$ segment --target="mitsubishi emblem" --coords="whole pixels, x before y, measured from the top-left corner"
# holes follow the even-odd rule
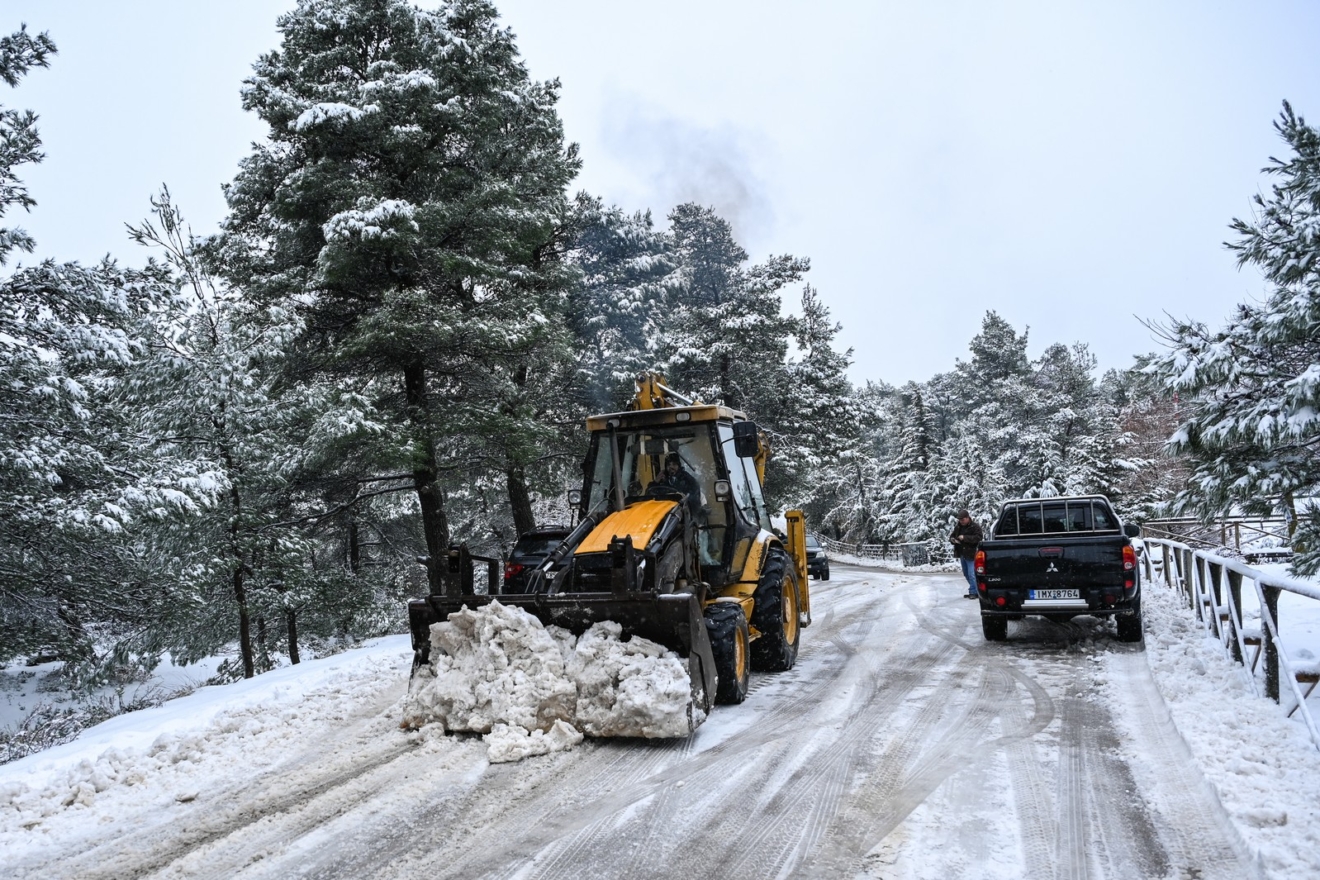
[[[1058,570],[1052,560],[1046,569],[1046,573],[1057,573]]]

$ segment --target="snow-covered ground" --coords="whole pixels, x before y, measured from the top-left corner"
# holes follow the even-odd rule
[[[743,706],[718,708],[692,737],[664,740],[587,740],[564,751],[511,764],[491,764],[489,744],[476,735],[402,729],[411,652],[405,635],[224,687],[207,687],[162,706],[120,716],[84,732],[78,740],[0,767],[0,873],[13,877],[245,876],[647,876],[701,871],[693,848],[734,874],[897,878],[1101,876],[1320,877],[1319,757],[1303,726],[1258,696],[1171,592],[1153,587],[1147,591],[1145,648],[1115,644],[1106,625],[1083,617],[1066,628],[1033,620],[1011,625],[1007,644],[986,644],[956,575],[838,568],[829,583],[812,582],[815,624],[804,631],[800,664],[789,673],[757,677]]]

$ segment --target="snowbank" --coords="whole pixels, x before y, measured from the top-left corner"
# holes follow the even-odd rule
[[[525,610],[495,602],[476,610],[466,608],[431,628],[431,664],[416,671],[405,706],[405,726],[439,725],[447,730],[485,733],[490,761],[504,761],[571,748],[585,736],[685,737],[706,717],[691,703],[688,671],[681,658],[662,646],[638,636],[624,642],[619,624],[608,621],[595,624],[579,638],[559,627],[547,627]]]
[[[116,815],[127,809],[169,808],[225,789],[237,771],[254,777],[283,760],[290,740],[317,730],[336,729],[348,717],[363,713],[363,703],[406,674],[411,653],[406,635],[379,639],[351,651],[266,673],[253,679],[221,686],[204,687],[164,705],[121,715],[85,731],[74,741],[0,766],[0,848],[36,845],[22,835],[60,813],[98,808],[101,815]],[[389,699],[380,709],[397,713],[398,699]],[[380,725],[388,731],[393,719]]]
[[[1311,745],[1304,727],[1269,699],[1251,693],[1245,670],[1228,659],[1221,644],[1206,634],[1190,610],[1182,604],[1180,594],[1156,583],[1143,590],[1143,613],[1145,617],[1144,653],[1161,696],[1182,738],[1232,820],[1271,877],[1320,877],[1320,811],[1315,794],[1316,779],[1320,777],[1320,754]],[[1136,710],[1127,701],[1115,700],[1119,724],[1135,725],[1129,714]],[[1149,773],[1159,774],[1159,767],[1150,767]]]

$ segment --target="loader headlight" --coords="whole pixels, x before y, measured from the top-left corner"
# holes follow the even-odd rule
[[[582,490],[574,489],[568,491],[567,498],[570,505],[574,507],[580,506],[582,498]]]
[[[716,502],[723,502],[728,500],[731,494],[731,485],[729,480],[717,480],[714,484],[714,493]]]

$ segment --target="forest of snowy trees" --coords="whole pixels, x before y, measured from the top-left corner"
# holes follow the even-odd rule
[[[1317,210],[1320,200],[1320,136],[1287,108],[1279,129],[1295,155],[1274,168],[1281,181],[1232,246],[1278,289],[1267,303],[1244,307],[1220,333],[1190,321],[1167,325],[1168,351],[1100,377],[1085,343],[1052,343],[1030,358],[1027,333],[988,310],[965,358],[923,383],[852,385],[824,292],[807,283],[808,259],[776,254],[756,263],[735,239],[730,223],[702,204],[679,204],[661,221],[570,190],[582,162],[557,117],[558,83],[532,81],[490,2],[454,0],[427,12],[400,0],[303,0],[280,20],[281,46],[260,57],[241,89],[245,108],[269,125],[225,190],[230,213],[214,234],[195,236],[165,189],[123,245],[152,255],[136,270],[117,264],[21,263],[34,244],[19,227],[0,228],[0,658],[61,659],[71,688],[150,668],[167,652],[178,662],[226,653],[220,680],[242,677],[404,626],[404,599],[427,588],[428,569],[415,560],[459,542],[498,556],[527,528],[568,519],[565,491],[579,482],[586,414],[623,407],[639,370],[659,369],[677,389],[750,412],[768,433],[774,450],[767,494],[776,508],[804,507],[815,530],[846,541],[925,544],[940,561],[954,508],[966,506],[984,523],[1006,497],[1103,491],[1137,522],[1175,510],[1210,516],[1231,509],[1287,510],[1296,517],[1300,570],[1320,568],[1316,399],[1320,383]],[[0,109],[0,219],[35,204],[17,172],[44,157],[33,111]],[[0,40],[0,75],[9,86],[56,60],[52,38],[22,29]]]

